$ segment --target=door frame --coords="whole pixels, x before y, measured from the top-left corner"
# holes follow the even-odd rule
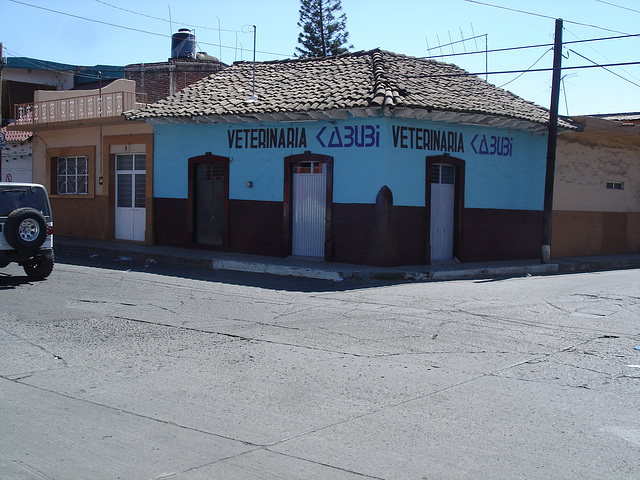
[[[289,256],[292,251],[292,223],[293,207],[292,203],[293,189],[293,167],[296,163],[305,162],[315,162],[324,163],[326,170],[326,197],[325,222],[324,257],[325,261],[332,261],[333,257],[332,249],[332,227],[333,179],[333,157],[328,155],[312,153],[310,151],[306,151],[301,154],[290,155],[284,158],[283,226],[283,257]]]
[[[456,157],[452,157],[450,154],[446,153],[442,155],[432,156],[426,156],[425,201],[426,231],[426,237],[425,256],[426,264],[431,264],[431,168],[433,164],[444,164],[451,165],[455,168],[454,191],[454,211],[453,252],[454,257],[462,260],[461,256],[463,240],[462,236],[463,228],[464,196],[465,174],[465,161]]]
[[[229,192],[229,168],[230,158],[216,155],[214,155],[210,152],[207,152],[203,155],[192,157],[188,159],[188,203],[187,230],[189,237],[189,245],[204,249],[229,251],[229,225],[228,214]],[[196,242],[195,222],[195,193],[197,178],[195,174],[196,166],[203,163],[214,163],[222,166],[224,170],[224,205],[223,209],[224,213],[222,241],[222,245],[210,245],[200,244]]]

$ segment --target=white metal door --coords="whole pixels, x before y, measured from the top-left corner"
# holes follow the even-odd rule
[[[302,162],[294,165],[293,180],[292,205],[292,254],[300,256],[324,257],[326,202],[326,165],[319,162]]]
[[[431,260],[447,260],[453,258],[454,207],[455,197],[455,169],[452,165],[437,164],[433,164],[431,172],[431,230],[430,234],[431,250]]]
[[[117,154],[116,159],[116,192],[115,235],[117,239],[140,241],[145,241],[146,213],[146,166],[145,168],[146,158],[145,154]]]

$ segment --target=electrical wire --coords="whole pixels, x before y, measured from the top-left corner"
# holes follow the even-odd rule
[[[592,46],[589,46],[589,48],[609,62],[613,61],[612,60],[597,50]],[[625,74],[639,81],[640,81],[640,79],[630,72],[624,69],[621,69]],[[579,37],[572,32],[567,29],[566,28],[567,33],[580,40]],[[574,42],[577,43],[579,42]]]
[[[530,68],[522,70],[510,70],[474,73],[465,72],[461,73],[424,75],[419,78],[451,77],[466,76],[473,76],[507,74],[519,74],[545,72],[552,71],[552,68],[544,68],[534,69]],[[594,64],[589,65],[566,67],[561,68],[564,70],[615,67],[635,65],[640,65],[640,61],[634,62],[611,63],[607,64],[598,64],[584,57],[582,57]],[[23,56],[18,54],[5,46],[4,49],[15,56],[24,59],[39,69],[59,73],[68,73],[68,70],[58,70],[51,68],[46,68]],[[102,72],[121,72],[123,67],[116,67],[112,70],[108,69],[101,69]],[[77,75],[86,77],[96,79],[95,75],[81,73],[77,71]],[[570,51],[580,56],[582,56],[571,49]],[[640,86],[634,83],[627,80],[637,86]],[[45,64],[50,63],[42,61]],[[538,59],[533,65],[539,61]],[[547,51],[542,56],[546,55]]]
[[[552,43],[548,43],[544,44],[538,44],[522,46],[499,48],[498,49],[482,50],[464,53],[457,53],[428,56],[419,57],[419,58],[428,59],[466,55],[479,54],[493,53],[527,49],[536,48],[551,47],[555,44]],[[571,41],[563,41],[563,45],[567,45],[579,43],[583,43],[600,41],[640,37],[640,34],[624,34],[624,35],[605,37]],[[440,47],[433,47],[428,50],[436,49]]]
[[[550,48],[543,53],[528,69],[520,73],[520,74],[509,81],[499,86],[499,88],[502,88],[511,83],[515,81],[521,77],[526,73],[527,73],[543,58],[551,51],[553,51],[553,48]]]
[[[599,65],[594,61],[580,54],[574,50],[569,48],[569,52],[571,52],[584,59],[590,62],[596,66],[602,68],[608,72],[628,82],[635,86],[640,87],[640,84],[634,82],[618,74],[607,68],[606,67],[612,65]]]
[[[630,11],[636,13],[640,13],[640,11],[629,8],[605,1],[601,0],[596,0],[597,2],[605,4],[616,7],[622,9]]]
[[[10,2],[38,9],[74,18],[96,23],[118,28],[161,37],[166,38],[171,38],[171,35],[162,34],[139,29],[131,27],[128,27],[103,21],[80,16],[43,7],[16,0],[9,0]],[[271,52],[261,51],[255,51],[261,54],[285,57],[289,57],[289,55]],[[228,49],[235,49],[233,47],[204,42],[198,42],[199,44],[220,47]]]
[[[116,9],[137,15],[156,20],[163,21],[167,23],[177,23],[183,25],[189,26],[194,28],[211,30],[216,31],[222,31],[234,33],[245,33],[240,30],[234,30],[222,29],[211,27],[197,25],[191,24],[187,22],[179,22],[174,20],[170,20],[163,18],[149,15],[120,7],[111,4],[101,0],[93,0],[96,2],[112,8]]]
[[[498,5],[483,2],[476,0],[463,0],[469,3],[473,3],[477,4],[501,9],[518,13],[549,19],[556,20],[556,18],[549,16],[527,11],[515,9]],[[567,20],[563,20],[564,23],[567,23],[582,26],[599,29],[604,31],[608,31],[613,33],[626,34],[625,32],[609,29],[595,25],[588,24]]]
[[[9,0],[11,2],[79,19],[124,29],[166,38],[171,36],[115,24],[55,10],[31,4],[17,0]],[[434,76],[444,76],[513,74],[517,73],[521,75],[503,85],[513,82],[525,73],[552,71],[552,68],[536,69],[529,68],[527,69],[490,72],[455,74],[433,75]],[[632,65],[640,64],[640,62],[612,63],[600,65],[572,50],[570,51],[594,64],[585,66],[563,67],[563,70],[587,68],[602,68],[636,86],[639,85],[607,69],[606,67]],[[455,54],[447,54],[430,57],[419,57],[425,59],[447,56],[466,55],[481,53],[491,53],[533,48],[548,47],[553,44],[534,45],[522,46]],[[620,36],[563,42],[563,45],[569,44],[636,37],[640,36],[640,34],[624,34]],[[547,16],[484,3],[476,0],[464,0],[468,2],[505,9],[546,18],[554,18]],[[77,75],[87,78],[96,79],[95,75],[76,72]],[[115,69],[102,69],[105,73],[114,72],[121,72],[122,70],[116,67]],[[259,51],[258,53],[289,57],[286,55]],[[46,70],[64,73],[68,70],[61,71],[51,68],[44,68]],[[548,49],[532,66],[538,63],[548,52]],[[120,8],[99,0],[95,1],[116,8]],[[197,42],[204,45],[217,46],[222,46],[204,42]],[[134,14],[145,15],[137,12],[125,10]],[[567,22],[585,26],[592,26],[573,22]],[[479,35],[466,40],[474,39],[484,35]],[[443,47],[442,46],[430,48],[430,50]],[[224,46],[236,50],[238,48]],[[157,19],[167,21],[156,17],[150,17]],[[43,68],[35,63],[38,68]],[[457,41],[450,44],[461,42]],[[231,32],[240,32],[235,30]]]
[[[562,70],[575,70],[595,68],[601,68],[619,66],[640,65],[640,61],[635,62],[629,62],[606,64],[602,64],[586,65],[576,66],[562,67]],[[505,71],[487,72],[491,75],[502,74],[507,74],[520,73],[524,70],[511,70],[509,71]],[[459,74],[451,74],[433,75],[436,76],[450,76],[475,75],[477,76],[486,74],[486,72],[479,72],[481,73]],[[553,71],[553,68],[540,68],[538,69],[531,69],[527,72],[544,72]]]

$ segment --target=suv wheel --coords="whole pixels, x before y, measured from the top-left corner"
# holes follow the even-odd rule
[[[53,252],[48,252],[26,263],[22,264],[24,270],[30,280],[43,280],[51,274],[54,266],[54,256]]]
[[[45,218],[38,210],[28,207],[23,207],[15,210],[9,214],[4,226],[4,232],[6,240],[15,250],[39,248],[44,242],[47,236],[47,226]]]

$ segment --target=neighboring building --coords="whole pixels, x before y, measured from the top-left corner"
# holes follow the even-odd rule
[[[1,88],[2,94],[0,111],[3,126],[13,123],[17,119],[29,114],[19,106],[33,104],[36,92],[53,92],[70,90],[82,87],[94,81],[98,84],[104,81],[105,85],[113,79],[124,76],[124,67],[108,66],[82,67],[25,57],[7,57],[0,72]],[[31,131],[7,131],[7,149],[2,152],[2,161],[0,167],[0,178],[4,181],[8,180],[32,182],[33,137]]]
[[[613,114],[573,118],[584,126],[583,131],[562,133],[558,138],[554,193],[553,230],[551,252],[554,257],[565,256],[640,253],[640,114]]]
[[[2,91],[1,108],[3,127],[16,120],[16,105],[34,102],[34,92],[45,90],[57,91],[74,89],[88,82],[110,81],[114,79],[124,77],[124,67],[102,65],[93,67],[76,66],[25,57],[7,57],[1,71]]]
[[[171,95],[175,89],[219,71],[224,65],[211,57],[199,54],[199,58],[173,58],[159,64],[142,64],[103,70],[115,72],[120,77],[137,78],[139,83],[127,78],[108,78],[99,67],[83,67],[82,72],[76,71],[76,81],[72,89],[36,90],[29,102],[15,105],[16,121],[8,129],[27,128],[34,132],[34,153],[33,180],[47,186],[56,219],[56,233],[65,236],[108,240],[115,239],[153,243],[153,130],[149,124],[126,122],[123,113],[146,105],[146,91],[155,99]]]
[[[147,201],[151,206],[152,176],[146,177],[146,171],[152,172],[153,141],[151,128],[143,124],[135,125],[124,121],[123,112],[144,105],[144,96],[135,92],[135,82],[118,78],[102,88],[92,90],[36,91],[34,103],[19,106],[21,116],[9,128],[28,128],[35,133],[34,150],[33,180],[47,186],[56,220],[56,231],[59,235],[101,239],[117,238],[152,242],[151,222],[145,216]],[[133,185],[128,185],[129,196],[118,205],[113,200],[118,187],[124,198],[128,182],[142,189],[142,194],[132,198]],[[146,186],[149,196],[143,191]]]
[[[7,131],[5,128],[0,130],[5,139],[4,149],[0,149],[0,181],[7,182],[19,182],[32,183],[32,156],[33,152],[32,137],[32,132],[18,131]]]
[[[140,92],[144,92],[147,96],[148,103],[153,103],[168,96],[176,93],[180,90],[210,75],[218,72],[227,66],[215,58],[199,52],[195,59],[185,58],[170,59],[166,62],[134,64],[125,66],[125,78],[135,81]]]
[[[624,124],[631,124],[640,125],[640,112],[633,112],[629,113],[605,114],[590,115],[590,117],[597,118],[604,120],[609,120],[618,122]]]
[[[149,122],[154,128],[154,215],[155,243],[280,256],[294,255],[352,263],[389,265],[418,264],[456,259],[463,261],[540,258],[548,111],[475,77],[452,65],[375,50],[325,58],[252,63],[240,62],[165,99],[126,115],[129,119]],[[561,122],[561,129],[572,127]]]

